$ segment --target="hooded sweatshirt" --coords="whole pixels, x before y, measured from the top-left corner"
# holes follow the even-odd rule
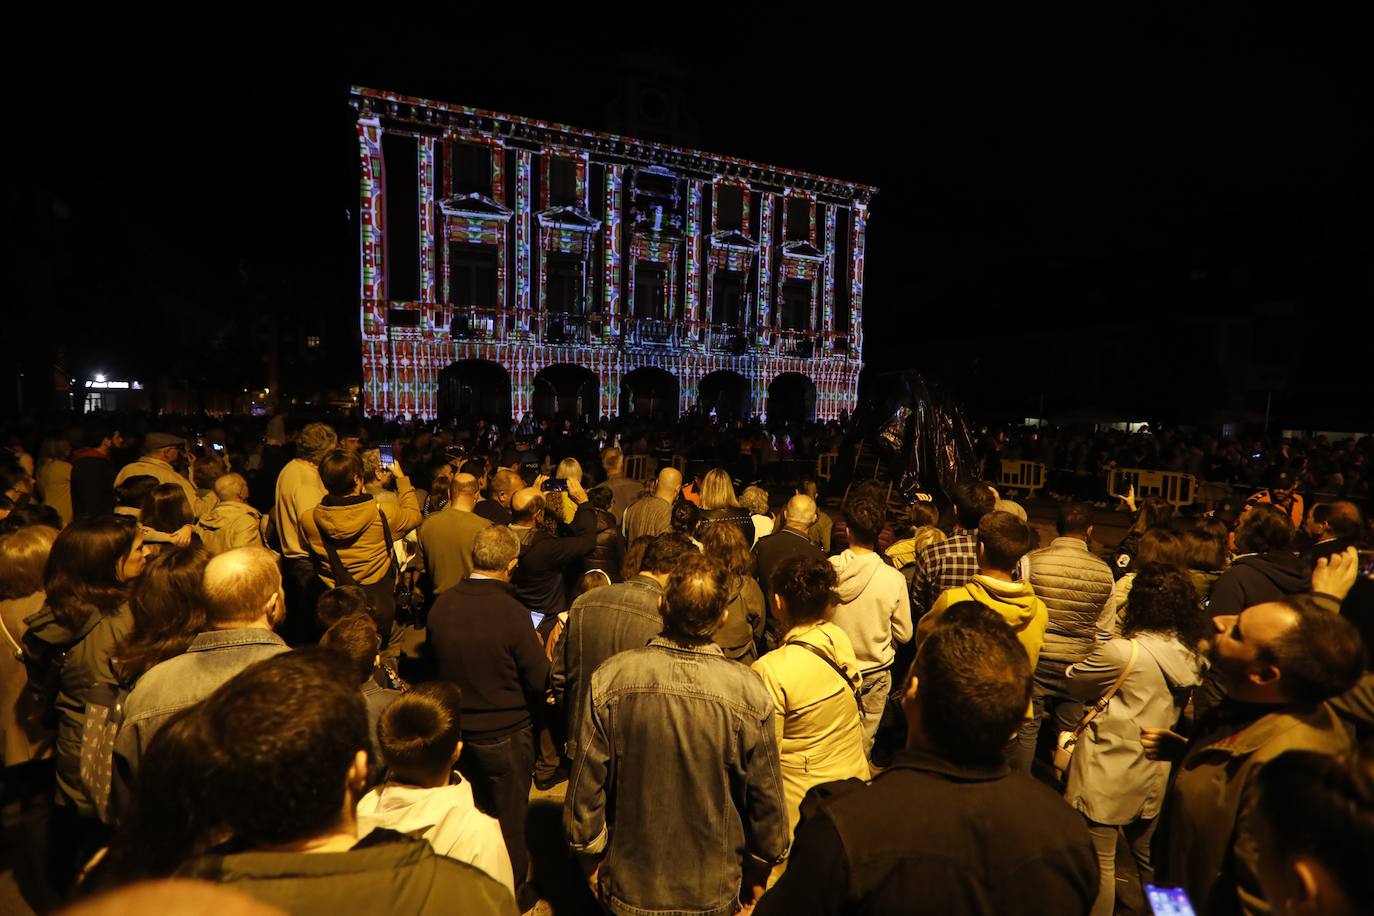
[[[1272,551],[1264,554],[1249,554],[1238,557],[1220,576],[1213,587],[1208,610],[1212,616],[1235,615],[1253,605],[1277,600],[1289,595],[1307,592],[1310,588],[1311,572],[1309,567],[1293,554],[1286,551]]]
[[[245,502],[223,502],[218,503],[197,521],[195,528],[207,550],[213,555],[244,546],[263,546],[261,531],[261,513]]]
[[[831,618],[850,638],[864,675],[890,667],[895,655],[894,642],[906,642],[912,637],[912,621],[906,580],[900,572],[885,563],[877,552],[859,553],[848,549],[829,559],[838,577],[837,591],[841,602],[833,611]]]
[[[379,827],[427,839],[437,853],[475,866],[506,886],[514,894],[513,870],[498,821],[477,809],[470,784],[466,782],[435,788],[425,788],[388,781],[367,793],[357,806],[358,830],[360,839]]]
[[[1026,650],[1033,669],[1038,661],[1048,620],[1048,610],[1027,581],[1011,582],[977,574],[966,585],[947,590],[941,594],[930,611],[921,619],[917,634],[918,646],[928,636],[944,613],[951,605],[965,601],[973,601],[992,609],[1004,618]]]
[[[300,519],[301,529],[308,547],[321,561],[321,577],[331,588],[336,585],[322,533],[330,538],[344,567],[360,585],[372,585],[382,580],[391,566],[391,545],[386,543],[380,516],[385,513],[392,538],[400,539],[418,526],[423,519],[414,489],[407,477],[398,475],[396,479],[397,503],[379,502],[370,494],[340,497],[325,496],[318,508],[305,512]]]

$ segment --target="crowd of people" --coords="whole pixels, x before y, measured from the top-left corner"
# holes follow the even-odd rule
[[[1291,482],[1292,487],[1306,493],[1365,501],[1374,490],[1374,436],[1331,438],[1323,434],[1301,440],[1279,436],[1235,437],[1163,428],[1133,432],[1045,426],[990,431],[978,441],[978,454],[990,479],[996,479],[1001,459],[1042,462],[1048,471],[1047,488],[1052,492],[1097,500],[1104,499],[1107,475],[1117,467],[1189,474],[1219,496]]]
[[[815,480],[799,474],[782,490],[768,466],[833,450],[844,432],[836,423],[768,429],[693,415],[667,431],[630,421],[384,427],[247,419],[153,430],[94,416],[68,432],[19,431],[0,454],[0,616],[9,650],[0,661],[0,733],[6,797],[37,813],[46,887],[35,905],[115,912],[154,897],[301,912],[528,912],[545,890],[527,832],[532,792],[565,785],[561,846],[587,888],[585,905],[614,913],[1095,913],[1139,910],[1145,884],[1183,889],[1199,913],[1360,913],[1374,910],[1362,864],[1374,841],[1374,711],[1367,643],[1374,635],[1369,527],[1359,491],[1368,447],[1291,446],[1260,473],[1291,475],[1209,515],[1182,517],[1159,499],[1143,499],[1121,544],[1097,543],[1090,504],[1063,500],[1049,539],[987,481],[961,480],[943,502],[894,507],[886,484],[852,485],[839,507],[821,506]],[[1112,442],[1112,459],[1173,467],[1221,447],[1163,436]],[[1300,500],[1310,474],[1339,475],[1348,498]],[[626,454],[661,455],[649,481],[628,477]],[[989,451],[1008,457],[1037,444],[1014,438]],[[1092,453],[1097,442],[1052,445]]]

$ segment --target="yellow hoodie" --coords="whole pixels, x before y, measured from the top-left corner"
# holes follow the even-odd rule
[[[1011,582],[979,574],[974,576],[966,585],[943,592],[928,613],[920,619],[916,637],[918,646],[924,641],[948,607],[959,602],[972,601],[985,605],[1001,615],[1011,627],[1026,650],[1033,670],[1038,660],[1048,619],[1047,607],[1035,594],[1030,582]]]

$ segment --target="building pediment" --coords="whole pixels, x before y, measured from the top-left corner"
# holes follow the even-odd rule
[[[719,231],[710,235],[710,243],[712,247],[746,251],[757,251],[758,243],[739,230],[732,229]]]
[[[824,253],[807,241],[795,241],[783,244],[782,253],[784,257],[815,261],[824,261]]]
[[[601,221],[593,217],[584,210],[571,206],[559,206],[541,212],[536,216],[542,226],[589,232],[597,232],[601,226]]]
[[[477,193],[456,194],[438,202],[443,215],[479,219],[506,221],[513,215],[511,210],[488,197]]]

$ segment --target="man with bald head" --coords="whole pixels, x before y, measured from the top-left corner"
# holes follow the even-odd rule
[[[510,502],[514,493],[523,487],[524,483],[519,473],[507,468],[499,468],[491,478],[488,498],[479,500],[472,511],[494,524],[511,524]]]
[[[655,536],[669,532],[671,528],[671,509],[682,482],[681,473],[670,465],[659,472],[654,491],[641,497],[625,509],[622,528],[627,544],[642,536]]]
[[[156,731],[176,712],[200,702],[244,668],[258,661],[285,652],[289,647],[274,631],[284,618],[286,609],[277,555],[261,547],[244,547],[223,552],[210,560],[204,572],[202,601],[206,617],[203,631],[193,639],[185,651],[152,667],[138,681],[124,704],[124,720],[117,737],[115,756],[115,786],[130,787],[141,758]],[[114,802],[119,803],[121,796],[117,791]]]
[[[577,512],[573,519],[571,536],[562,536],[552,533],[556,525],[546,523],[545,502],[539,486],[519,490],[511,498],[512,521],[509,527],[520,539],[519,562],[510,580],[520,601],[531,611],[544,615],[560,613],[568,609],[567,585],[582,569],[581,563],[596,545],[596,517],[592,512]],[[567,496],[578,506],[587,501],[587,494],[578,481],[569,479],[567,483]],[[536,482],[542,484],[542,477]]]
[[[789,500],[784,510],[784,526],[773,533],[759,539],[753,548],[756,561],[756,576],[765,596],[765,603],[768,613],[765,636],[769,649],[776,648],[785,633],[785,627],[775,616],[775,604],[769,582],[772,573],[785,558],[800,556],[824,562],[825,556],[812,540],[809,533],[818,516],[817,505],[812,497],[799,493]]]
[[[469,473],[457,473],[450,482],[448,502],[444,509],[433,514],[421,524],[418,535],[428,584],[428,592],[432,597],[446,592],[472,573],[472,550],[477,533],[493,523],[474,512],[479,494],[478,478]]]
[[[206,548],[213,556],[240,547],[263,546],[261,513],[247,503],[249,488],[246,479],[238,473],[228,473],[216,478],[213,488],[219,502],[196,522],[195,530]]]
[[[1356,627],[1311,595],[1295,595],[1215,618],[1217,633],[1210,653],[1228,697],[1199,721],[1195,738],[1187,745],[1179,735],[1159,729],[1143,729],[1141,739],[1148,755],[1179,761],[1154,842],[1158,883],[1185,887],[1199,913],[1270,912],[1259,884],[1258,837],[1254,821],[1252,785],[1261,766],[1287,750],[1306,750],[1337,755],[1351,744],[1344,727],[1326,701],[1348,691],[1361,676],[1366,655]]]

